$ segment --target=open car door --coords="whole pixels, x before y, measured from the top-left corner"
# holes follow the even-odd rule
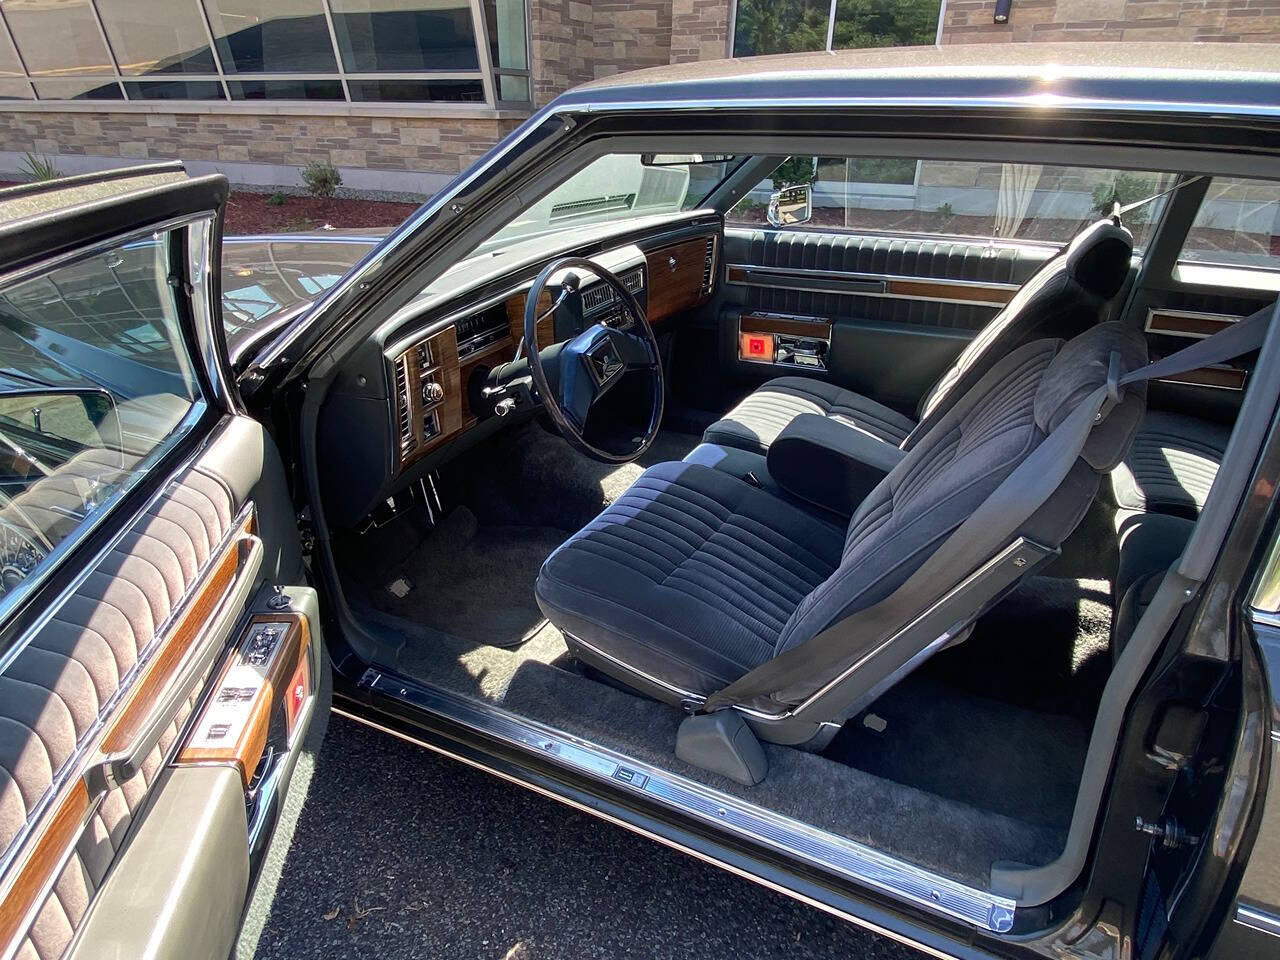
[[[294,512],[279,455],[261,425],[243,414],[229,377],[219,314],[219,255],[227,182],[220,176],[190,178],[176,163],[0,190],[0,822],[0,950],[3,958],[226,958],[236,940],[245,904],[304,742],[312,742],[323,721],[327,677],[316,597],[306,584]]]

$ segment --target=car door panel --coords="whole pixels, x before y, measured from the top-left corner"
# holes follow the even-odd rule
[[[327,674],[316,596],[309,587],[284,466],[263,425],[240,413],[225,385],[225,359],[207,348],[221,342],[209,305],[217,303],[216,237],[226,182],[216,177],[189,182],[167,170],[142,176],[140,189],[116,173],[69,191],[0,193],[0,249],[24,260],[18,273],[0,262],[4,360],[74,387],[101,372],[66,360],[44,328],[128,357],[129,363],[169,372],[175,387],[158,399],[119,364],[106,370],[112,422],[91,424],[83,452],[57,461],[22,460],[39,468],[15,479],[0,506],[0,535],[16,531],[49,549],[0,595],[0,882],[0,958],[226,956],[235,940],[245,903]],[[55,282],[84,269],[83,288]],[[6,406],[4,430],[26,429]],[[77,235],[94,244],[85,252],[74,248]],[[30,410],[36,434],[42,430],[39,410]]]
[[[246,417],[226,419],[199,456],[162,489],[19,648],[0,679],[1,768],[9,772],[0,788],[7,847],[19,847],[12,882],[6,888],[0,931],[10,939],[24,925],[34,957],[60,956],[88,912],[96,889],[117,871],[116,856],[131,846],[131,823],[158,781],[171,782],[164,771],[213,667],[244,621],[251,596],[262,584],[291,584],[300,577],[296,529],[289,540],[265,551],[257,516],[291,514],[279,460],[260,426]],[[137,855],[119,864],[142,863],[141,875],[157,870],[157,864]],[[134,916],[134,925],[146,931],[154,912]],[[319,631],[314,601],[307,629]],[[239,842],[248,857],[248,826]]]
[[[1050,248],[952,240],[859,235],[850,233],[729,227],[725,233],[726,292],[720,319],[722,356],[739,379],[754,382],[781,375],[814,373],[806,368],[740,360],[738,328],[743,315],[822,318],[832,321],[825,378],[892,406],[910,410],[977,331],[987,323],[1052,252]]]

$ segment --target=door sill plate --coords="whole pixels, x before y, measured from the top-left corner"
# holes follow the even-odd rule
[[[628,791],[793,858],[798,858],[849,881],[873,888],[920,907],[989,932],[1006,934],[1013,926],[1015,901],[943,877],[851,840],[833,835],[613,750],[459,694],[369,668],[358,683],[361,688],[412,704],[523,750],[536,753],[580,775]]]

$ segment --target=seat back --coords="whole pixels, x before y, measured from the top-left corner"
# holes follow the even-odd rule
[[[849,523],[841,564],[834,573],[802,601],[778,637],[775,656],[806,642],[841,621],[889,597],[919,569],[957,527],[989,499],[1004,481],[1086,397],[1107,381],[1113,354],[1122,372],[1146,365],[1145,339],[1115,322],[1098,325],[1071,341],[1041,340],[1022,346],[998,361],[978,383],[961,396],[863,502]],[[934,605],[963,577],[995,557],[997,551],[1018,537],[1039,545],[1048,553],[1056,550],[1082,518],[1096,492],[1100,477],[1124,457],[1146,407],[1143,383],[1127,389],[1122,400],[1096,429],[1056,492],[988,557],[979,557],[948,582],[927,583],[908,604],[922,612]],[[885,638],[866,637],[868,651]],[[974,608],[966,618],[971,621],[982,611]]]
[[[1129,272],[1133,249],[1132,236],[1127,230],[1107,218],[1091,224],[1074,237],[1068,245],[1046,262],[1019,290],[1010,302],[980,331],[923,398],[918,409],[919,424],[902,444],[903,449],[911,449],[944,413],[986,374],[1001,357],[1023,344],[1042,337],[1072,338],[1101,321],[1108,304],[1121,290]]]

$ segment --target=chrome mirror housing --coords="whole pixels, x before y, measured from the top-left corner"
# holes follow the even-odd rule
[[[812,185],[807,183],[786,187],[771,194],[767,212],[767,219],[770,225],[777,227],[807,223],[812,218]]]

